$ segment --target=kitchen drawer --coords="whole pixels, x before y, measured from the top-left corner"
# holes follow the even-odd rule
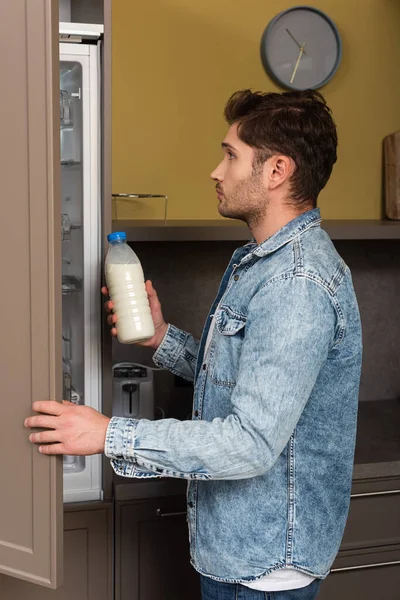
[[[341,547],[341,551],[346,551],[360,548],[386,546],[396,544],[400,544],[400,493],[392,492],[379,492],[352,496],[349,515],[345,530],[343,541]]]
[[[318,599],[319,600],[398,600],[400,596],[400,552],[398,547],[397,552],[392,549],[379,553],[375,550],[352,558],[356,567],[337,567],[322,584]]]

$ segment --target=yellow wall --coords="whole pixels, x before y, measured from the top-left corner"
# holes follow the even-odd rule
[[[227,130],[222,115],[224,104],[233,91],[247,87],[265,91],[277,89],[263,70],[259,56],[259,44],[262,33],[270,19],[283,9],[293,6],[295,2],[255,0],[113,0],[113,192],[148,192],[169,194],[168,219],[218,219],[214,189],[208,175],[221,158],[220,143]],[[400,0],[316,0],[310,4],[326,12],[336,22],[342,37],[344,57],[337,73],[322,91],[334,112],[339,134],[339,159],[327,188],[321,195],[320,204],[324,218],[381,218],[381,184],[382,138],[400,127]],[[138,204],[130,214],[133,218],[162,217],[162,202],[155,202],[150,209]],[[127,205],[119,205],[119,218],[128,216]]]

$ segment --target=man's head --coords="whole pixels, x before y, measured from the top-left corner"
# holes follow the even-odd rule
[[[300,213],[316,206],[318,195],[329,179],[336,157],[337,138],[336,129],[330,110],[321,94],[310,90],[301,92],[265,93],[244,90],[233,93],[225,108],[225,118],[230,127],[222,145],[225,157],[210,176],[215,180],[219,202],[219,211],[223,216],[242,219],[249,223],[257,223],[264,217],[270,203],[278,203]]]

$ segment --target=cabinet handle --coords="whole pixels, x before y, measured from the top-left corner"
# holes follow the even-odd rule
[[[400,490],[386,490],[388,491],[370,492],[354,494],[351,494],[351,498],[370,497],[395,494],[400,494]]]
[[[140,193],[142,194],[126,193],[116,193],[111,195],[114,197],[121,198],[135,198],[133,199],[142,198],[163,198],[168,199],[168,196],[160,194],[146,194]]]
[[[400,559],[395,561],[383,562],[379,563],[375,563],[364,565],[359,565],[347,567],[337,568],[331,569],[331,573],[348,571],[355,570],[363,570],[371,568],[380,567],[390,566],[395,565],[399,565],[400,563]]]
[[[163,512],[162,509],[158,508],[157,510],[156,508],[156,513],[157,517],[170,517],[181,516],[185,515],[185,517],[187,513],[186,511],[172,512]]]

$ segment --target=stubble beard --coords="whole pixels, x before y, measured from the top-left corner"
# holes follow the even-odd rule
[[[222,200],[220,200],[218,208],[219,212],[223,217],[237,219],[245,222],[249,228],[256,227],[265,217],[268,205],[268,199],[267,192],[262,182],[262,176],[261,172],[257,170],[253,170],[252,174],[238,183],[235,188],[228,192],[224,192]]]

